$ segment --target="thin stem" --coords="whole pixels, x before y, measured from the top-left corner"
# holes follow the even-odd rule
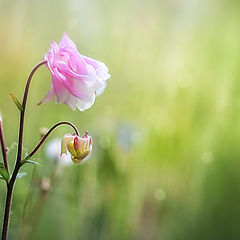
[[[14,182],[17,174],[17,165],[20,165],[21,157],[22,153],[23,137],[23,133],[24,121],[26,105],[29,89],[32,78],[34,74],[38,68],[46,63],[46,61],[42,61],[34,67],[28,78],[25,89],[22,105],[23,109],[21,112],[20,121],[19,135],[18,148],[17,158],[15,168],[13,174],[13,175],[10,182]]]
[[[77,128],[70,122],[64,121],[57,123],[49,129],[49,130],[46,134],[39,142],[35,148],[33,149],[31,153],[27,155],[26,160],[32,157],[38,150],[45,141],[47,138],[51,133],[51,132],[59,126],[62,125],[67,125],[71,126],[74,130],[76,135],[79,136],[79,132]]]
[[[6,170],[8,171],[8,166],[7,155],[4,139],[2,125],[1,118],[0,121],[0,139],[2,151],[3,159]]]
[[[3,225],[2,234],[2,240],[6,240],[7,238],[8,227],[9,219],[9,215],[11,207],[12,194],[13,190],[13,186],[8,185],[7,192],[6,200],[5,205],[4,221]]]
[[[17,157],[13,173],[8,184],[7,192],[7,196],[6,200],[5,209],[4,219],[2,231],[2,240],[6,240],[7,238],[8,227],[9,217],[11,207],[11,203],[12,193],[15,181],[19,170],[21,166],[22,144],[23,146],[23,134],[24,122],[25,112],[27,100],[30,84],[34,74],[38,68],[46,63],[46,61],[42,61],[34,67],[29,76],[26,83],[24,95],[22,105],[23,110],[21,111],[20,118],[19,136],[18,141],[18,150]]]

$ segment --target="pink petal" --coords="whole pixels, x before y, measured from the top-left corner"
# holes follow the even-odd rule
[[[76,45],[75,44],[68,36],[64,31],[61,41],[59,43],[59,47],[62,48],[66,48],[70,47],[76,49],[77,49]]]
[[[59,51],[59,47],[55,41],[50,41],[50,52],[54,53],[52,54],[57,54]]]
[[[54,71],[55,76],[58,81],[59,82],[63,85],[64,85],[67,90],[73,95],[78,98],[83,98],[83,97],[80,92],[77,91],[74,86],[72,79],[68,78],[62,74],[61,74],[57,68],[55,68]]]
[[[98,95],[103,92],[106,86],[106,81],[110,76],[108,69],[104,63],[82,55],[78,52],[76,46],[65,32],[58,46],[54,41],[50,42],[50,51],[43,57],[47,62],[46,64],[50,71],[52,76],[52,86],[48,93],[45,97],[43,101],[46,102],[51,100],[55,94],[57,99],[57,103],[63,102],[70,106],[74,111],[77,107],[81,112],[91,107],[94,103],[96,95]]]
[[[52,85],[50,89],[44,98],[39,104],[44,103],[42,102],[47,102],[51,101],[54,95],[54,90]]]
[[[53,86],[55,94],[56,94],[56,99],[57,103],[61,103],[65,101],[67,98],[69,94],[68,93],[68,92],[63,84],[54,77],[52,81]]]

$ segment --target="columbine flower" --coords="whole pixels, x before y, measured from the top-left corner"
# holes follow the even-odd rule
[[[84,137],[75,136],[68,134],[63,137],[62,141],[62,145],[61,149],[62,154],[67,154],[67,150],[69,151],[72,157],[73,162],[77,163],[81,162],[91,153],[92,149],[92,140],[91,136],[88,136],[88,132],[87,132],[82,136]]]
[[[102,93],[106,86],[106,80],[111,77],[105,64],[101,62],[82,55],[78,51],[76,46],[65,32],[59,44],[53,41],[49,42],[51,46],[49,51],[44,58],[47,62],[47,66],[51,72],[52,78],[52,86],[42,102],[49,102],[55,94],[57,103],[61,103],[63,102],[68,105],[75,111],[77,107],[81,112],[89,108],[94,104],[95,96]]]

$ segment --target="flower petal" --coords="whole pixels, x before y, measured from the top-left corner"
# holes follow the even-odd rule
[[[78,52],[76,46],[66,33],[64,33],[60,42],[59,45],[54,41],[50,42],[50,48],[48,53],[44,57],[47,63],[46,64],[50,71],[52,76],[52,86],[48,93],[45,97],[43,101],[44,102],[50,101],[55,94],[58,103],[64,102],[74,110],[77,108],[81,111],[88,109],[94,104],[96,95],[98,95],[102,93],[106,87],[106,81],[110,76],[108,69],[104,63],[82,55]]]
[[[53,87],[54,87],[54,91],[56,95],[56,99],[57,103],[61,103],[65,101],[67,98],[69,94],[67,90],[63,84],[54,77],[52,81]]]
[[[84,100],[78,99],[77,102],[77,106],[80,111],[83,111],[90,108],[94,103],[95,101],[95,94],[94,92],[91,96],[90,95],[88,100]]]
[[[107,84],[106,80],[104,83],[95,90],[96,91],[96,95],[98,96],[102,94],[104,91],[107,85]]]
[[[72,95],[67,96],[69,97],[63,102],[66,104],[73,110],[75,111],[77,108],[77,98]]]
[[[67,99],[66,99],[64,103],[66,104],[74,110],[76,110],[77,107],[80,111],[83,111],[89,108],[94,104],[95,100],[95,95],[94,93],[90,95],[89,95],[88,99],[79,99],[73,96],[74,95],[69,95]]]
[[[55,41],[50,41],[50,52],[54,54],[57,54],[59,51],[59,47]]]
[[[62,138],[61,147],[61,154],[67,154],[67,148],[68,144],[74,140],[74,137],[72,135],[68,134],[67,134]]]
[[[64,31],[61,41],[59,43],[59,47],[61,48],[70,47],[76,49],[77,49],[76,45],[75,44],[68,36]]]
[[[47,102],[51,101],[54,95],[54,89],[52,85],[50,89],[44,98],[40,103]]]

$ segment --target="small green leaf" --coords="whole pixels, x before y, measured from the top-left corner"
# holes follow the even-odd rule
[[[38,162],[30,160],[23,160],[21,164],[22,165],[24,165],[26,163],[35,164],[36,165],[40,165]]]
[[[16,178],[18,179],[23,177],[27,175],[27,173],[25,172],[20,172],[18,173]]]
[[[15,104],[21,112],[22,110],[23,112],[23,108],[21,104],[16,97],[12,94],[10,94],[10,96]]]
[[[8,181],[10,177],[8,172],[5,167],[3,163],[0,163],[0,176],[1,178],[6,180],[7,181]]]

